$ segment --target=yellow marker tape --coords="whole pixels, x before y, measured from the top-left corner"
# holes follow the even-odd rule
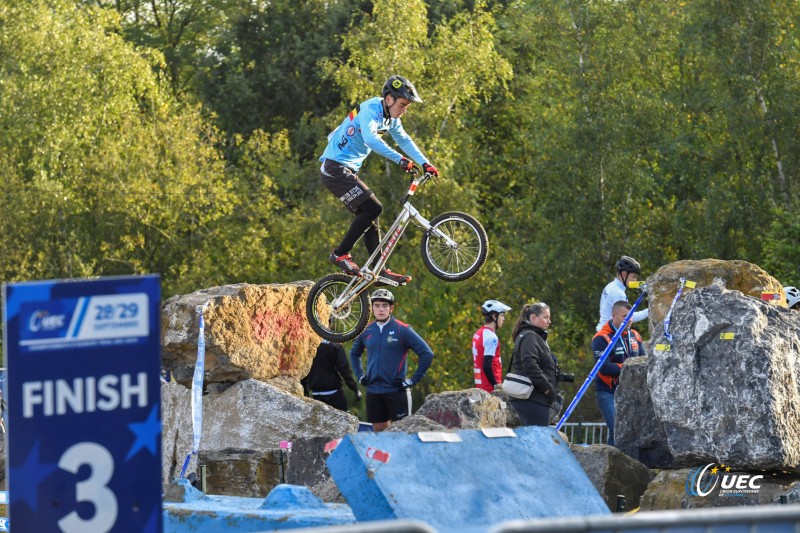
[[[685,283],[685,287],[690,288],[695,288],[696,286],[696,282],[692,281],[686,281]]]
[[[646,284],[642,281],[632,281],[628,283],[629,288],[639,288]]]
[[[655,349],[655,350],[664,351],[670,351],[670,345],[668,344],[656,344]]]
[[[733,340],[734,338],[734,333],[732,332],[725,332],[720,334],[720,339],[725,340]]]

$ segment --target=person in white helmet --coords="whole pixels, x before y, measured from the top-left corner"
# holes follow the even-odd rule
[[[596,326],[596,331],[599,331],[611,319],[612,313],[612,306],[619,301],[629,301],[625,291],[629,287],[631,282],[636,281],[641,272],[641,266],[634,258],[627,256],[623,256],[616,262],[616,268],[617,274],[614,280],[606,285],[601,296],[599,308],[599,321]],[[648,318],[649,314],[649,309],[635,311],[632,317],[632,322],[637,322]]]
[[[800,290],[793,286],[785,286],[784,291],[786,295],[787,303],[788,308],[791,309],[800,311]]]
[[[486,300],[480,308],[484,317],[484,324],[474,334],[472,338],[472,347],[475,387],[491,393],[502,381],[502,363],[500,353],[500,344],[496,332],[505,322],[506,314],[511,308],[505,304],[496,300]]]

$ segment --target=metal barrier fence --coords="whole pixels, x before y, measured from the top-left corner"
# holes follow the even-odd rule
[[[420,521],[414,520],[393,520],[391,521],[373,521],[348,525],[330,526],[296,529],[291,530],[294,533],[391,533],[438,533],[435,529],[429,525]],[[255,532],[258,533],[268,533],[266,532]]]
[[[575,444],[606,444],[608,437],[608,429],[605,422],[575,422],[573,423],[566,423],[562,426],[562,430],[568,437],[570,443]]]
[[[489,529],[489,533],[650,533],[800,533],[800,504],[771,505],[743,508],[694,509],[690,510],[645,512],[632,515],[594,516],[528,521],[511,521],[499,524]]]

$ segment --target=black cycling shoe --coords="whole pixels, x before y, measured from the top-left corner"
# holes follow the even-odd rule
[[[329,261],[333,264],[339,267],[348,275],[361,277],[362,273],[350,254],[349,253],[339,256],[332,252],[329,257]]]

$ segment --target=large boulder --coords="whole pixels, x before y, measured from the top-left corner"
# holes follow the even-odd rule
[[[615,392],[615,433],[614,445],[626,454],[651,468],[674,468],[676,464],[667,444],[666,433],[662,422],[656,415],[647,385],[647,376],[648,362],[646,357],[634,357],[626,360],[621,372],[619,384]]]
[[[302,389],[297,382],[308,373],[320,339],[310,327],[305,317],[306,300],[313,283],[308,280],[284,284],[257,285],[241,284],[216,287],[170,298],[162,306],[162,364],[175,380],[190,387],[196,362],[199,325],[197,308],[204,305],[205,339],[205,383],[232,383],[248,379],[275,380],[279,388],[301,395]]]
[[[510,428],[519,427],[523,425],[522,421],[515,409],[511,408],[510,400],[513,398],[500,389],[496,389],[491,394],[500,401],[500,407],[506,414],[506,426]]]
[[[450,429],[476,429],[506,426],[506,410],[502,407],[500,399],[481,389],[472,388],[460,391],[449,391],[441,393],[428,395],[424,403],[415,414],[424,416]]]
[[[178,478],[186,456],[193,450],[193,436],[191,406],[191,390],[175,382],[161,383],[162,436],[162,484],[166,490],[171,481]],[[195,472],[197,463],[195,456],[190,463],[191,469],[187,468],[188,472]]]
[[[675,306],[671,320],[672,341],[666,350],[666,338],[654,338],[663,345],[649,355],[647,381],[655,414],[663,425],[669,448],[678,465],[690,467],[705,463],[722,463],[740,470],[800,471],[800,314],[725,287],[718,281],[710,285],[696,288],[685,293]]]
[[[640,498],[655,475],[651,470],[641,463],[629,457],[613,446],[601,444],[586,446],[572,445],[571,450],[591,481],[612,512],[617,511],[617,496],[624,496],[627,507],[631,508],[638,506]]]
[[[336,501],[338,494],[332,487],[325,464],[323,451],[324,443],[358,431],[358,418],[312,399],[296,397],[257,380],[249,379],[235,384],[219,394],[209,394],[203,397],[203,424],[198,454],[206,466],[209,492],[248,497],[263,497],[283,478],[290,483],[307,486],[325,501]],[[163,432],[162,436],[164,485],[177,476],[185,458],[192,448],[191,397],[189,390],[176,382],[162,385]],[[192,456],[187,473],[198,472],[198,456]],[[282,453],[279,446],[282,441],[292,442],[292,451]]]
[[[752,297],[760,299],[762,292],[779,292],[782,300],[774,301],[775,305],[786,307],[786,300],[781,283],[758,266],[744,261],[728,261],[711,259],[687,260],[674,262],[661,267],[653,274],[647,278],[647,297],[649,312],[650,332],[663,331],[663,323],[680,285],[680,279],[695,282],[697,287],[709,286],[716,281],[722,283],[728,290],[735,290]],[[684,288],[684,296],[693,289]]]

